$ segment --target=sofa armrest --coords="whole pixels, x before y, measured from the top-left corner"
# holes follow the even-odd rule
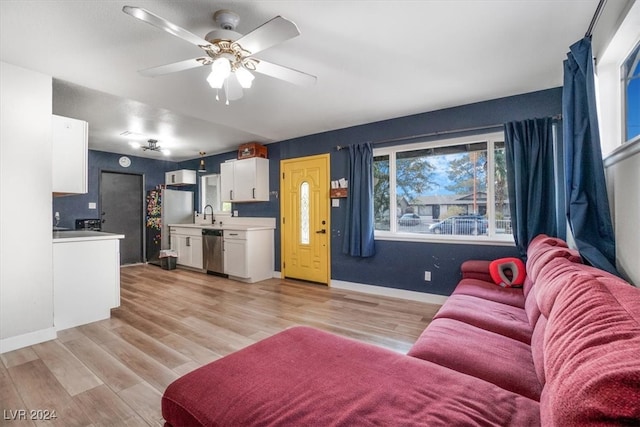
[[[492,261],[480,260],[469,260],[462,263],[461,268],[462,278],[465,279],[469,278],[474,279],[480,280],[488,282],[493,283],[489,270],[489,266]]]

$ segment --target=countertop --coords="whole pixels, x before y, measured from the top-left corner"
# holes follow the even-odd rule
[[[105,240],[120,239],[124,239],[126,235],[120,234],[108,233],[95,231],[81,230],[72,230],[68,231],[53,231],[53,243],[61,243],[85,241]]]
[[[276,228],[272,226],[261,225],[239,224],[224,224],[222,226],[218,225],[198,224],[169,224],[169,227],[192,228],[201,229],[218,230],[241,231],[268,230],[273,230]]]

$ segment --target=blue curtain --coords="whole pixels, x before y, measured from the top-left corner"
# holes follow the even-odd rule
[[[343,252],[353,257],[369,257],[375,255],[374,228],[373,192],[373,148],[371,143],[349,145],[349,169],[348,174],[349,184],[347,203],[347,214],[343,245]]]
[[[542,233],[552,236],[557,236],[556,196],[555,187],[552,118],[526,120],[521,122],[512,122],[505,124],[505,149],[509,198],[513,233],[516,244],[522,256],[526,256],[526,250],[531,240],[537,235]]]
[[[567,216],[574,239],[582,257],[592,265],[617,275],[619,275],[615,267],[615,243],[609,208],[599,136],[595,91],[593,62],[590,37],[586,37],[571,46],[564,64],[564,82],[562,99],[563,109],[563,137],[565,144],[565,167],[567,191]]]

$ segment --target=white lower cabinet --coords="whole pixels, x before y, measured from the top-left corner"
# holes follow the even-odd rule
[[[232,279],[238,280],[250,283],[268,279],[273,277],[274,259],[274,250],[273,229],[267,229],[263,230],[252,230],[246,231],[224,230],[224,272]]]
[[[177,264],[198,269],[203,269],[203,253],[201,229],[197,228],[170,227],[171,241],[171,249],[178,253]]]
[[[119,240],[115,239],[104,240],[74,241],[70,239],[59,239],[53,243],[54,325],[58,331],[109,318],[111,309],[120,306],[120,269]]]
[[[240,232],[228,231],[224,233],[224,270],[225,274],[242,278],[249,278],[247,247],[246,232]]]

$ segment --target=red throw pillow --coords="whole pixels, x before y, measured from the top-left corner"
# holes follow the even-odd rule
[[[503,258],[492,261],[489,266],[490,276],[496,284],[502,287],[522,287],[526,276],[525,265],[522,259],[510,257],[508,258]],[[507,272],[511,272],[508,276]]]

